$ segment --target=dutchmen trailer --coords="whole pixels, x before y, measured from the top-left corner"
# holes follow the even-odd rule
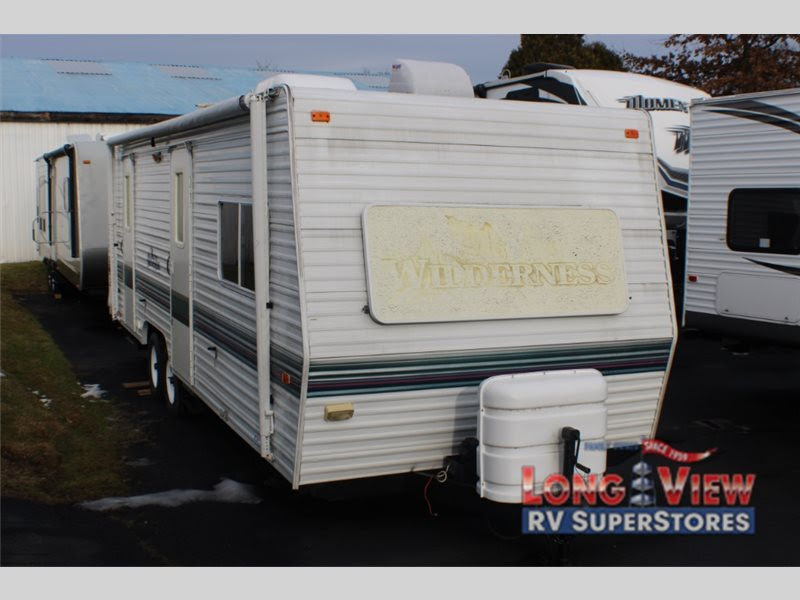
[[[800,345],[800,88],[723,97],[693,103],[691,107],[692,143],[685,312],[685,325],[741,337],[754,337]]]
[[[36,216],[32,225],[32,235],[39,256],[48,267],[48,280],[53,291],[65,280],[82,292],[105,291],[108,285],[108,225],[110,185],[110,153],[106,142],[87,140],[74,141],[45,154],[36,160],[37,187]]]
[[[476,95],[487,98],[646,110],[652,117],[659,181],[671,252],[673,281],[677,298],[681,299],[685,260],[685,246],[690,140],[688,106],[693,99],[708,98],[708,94],[696,88],[654,77],[633,73],[600,70],[576,69],[568,66],[539,63],[528,67],[529,73],[515,78],[505,78],[475,86]]]
[[[577,462],[597,473],[605,469],[604,440],[636,441],[655,434],[676,332],[650,120],[644,112],[475,99],[466,73],[458,67],[405,62],[395,64],[393,88],[413,93],[356,91],[349,80],[287,74],[266,79],[253,91],[205,109],[110,139],[114,169],[110,311],[141,344],[147,343],[152,387],[177,412],[189,392],[201,399],[294,486],[441,468],[466,444],[480,495],[501,502],[521,502],[521,466],[534,466],[537,473],[562,472],[562,435],[579,445]]]

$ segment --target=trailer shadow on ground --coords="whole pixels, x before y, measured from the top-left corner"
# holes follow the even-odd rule
[[[681,449],[697,451],[718,447],[713,457],[693,467],[696,472],[755,472],[757,477],[752,503],[756,512],[756,534],[732,536],[669,536],[647,535],[574,537],[565,548],[550,538],[520,535],[520,507],[504,507],[481,501],[470,487],[439,483],[422,474],[375,479],[294,490],[214,414],[205,409],[184,419],[171,418],[164,407],[128,384],[147,380],[145,353],[107,316],[104,299],[69,295],[57,301],[48,295],[31,295],[21,299],[63,350],[82,383],[98,385],[122,410],[126,420],[143,433],[125,454],[130,494],[115,510],[99,511],[77,506],[48,506],[12,498],[2,498],[2,565],[553,565],[800,565],[800,550],[793,541],[800,533],[797,504],[800,440],[795,433],[800,393],[800,351],[769,346],[744,346],[694,332],[685,333],[680,340],[661,420],[659,438]],[[616,452],[612,470],[626,476],[639,456]]]

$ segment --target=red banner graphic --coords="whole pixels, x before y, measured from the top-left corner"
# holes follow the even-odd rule
[[[687,452],[678,450],[663,442],[653,439],[647,439],[642,441],[642,454],[655,454],[660,455],[677,462],[688,463],[697,462],[707,458],[716,452],[717,448],[712,448],[704,452]]]

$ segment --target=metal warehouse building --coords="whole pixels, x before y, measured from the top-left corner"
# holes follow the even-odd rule
[[[15,262],[37,259],[36,249],[31,237],[31,225],[35,215],[35,195],[37,186],[34,163],[36,158],[78,136],[112,135],[194,110],[198,106],[232,97],[250,90],[260,81],[281,70],[53,59],[0,58],[0,262]],[[359,89],[387,90],[389,73],[336,73],[316,71],[301,72],[349,77]]]

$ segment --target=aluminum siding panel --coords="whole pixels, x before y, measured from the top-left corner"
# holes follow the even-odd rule
[[[728,196],[733,189],[740,187],[800,187],[800,134],[776,126],[714,112],[726,106],[726,99],[716,99],[693,105],[691,111],[692,143],[689,210],[687,230],[687,274],[698,275],[698,282],[686,282],[685,311],[716,315],[717,277],[724,271],[781,277],[780,273],[752,263],[744,258],[772,261],[800,268],[800,256],[737,252],[729,249],[726,242]],[[731,101],[753,98],[800,115],[800,90],[731,97]]]
[[[236,432],[256,450],[259,445],[254,292],[222,280],[218,273],[219,202],[252,203],[252,190],[249,117],[245,116],[226,123],[169,138],[170,148],[190,141],[193,156],[192,261],[194,391]],[[278,101],[269,112],[269,190],[272,256],[271,263],[271,296],[275,305],[271,317],[272,345],[279,350],[280,356],[290,354],[302,363],[302,339],[300,322],[292,195],[286,103]],[[151,267],[153,254],[161,265],[165,265],[170,251],[170,169],[168,147],[159,145],[153,148],[137,143],[123,151],[132,151],[136,154],[135,197],[137,276],[149,277],[154,285],[168,291],[171,280],[165,268],[156,270]],[[276,426],[272,441],[275,467],[289,480],[293,480],[299,401],[299,394],[277,389],[272,402]],[[170,331],[170,311],[150,301],[138,316],[166,334]],[[121,170],[117,169],[115,178],[117,221],[121,224]],[[155,164],[151,154],[161,151],[162,161]],[[142,296],[137,285],[137,298]]]
[[[255,448],[259,448],[258,395],[256,367],[255,300],[253,292],[221,279],[219,272],[219,220],[220,202],[252,203],[249,117],[245,116],[191,136],[193,167],[192,248],[194,385],[201,398],[248,443]]]
[[[134,252],[134,307],[137,319],[148,323],[164,335],[168,352],[172,353],[171,334],[171,321],[169,299],[165,305],[154,300],[154,293],[146,294],[144,282],[150,282],[149,290],[153,286],[165,291],[168,299],[171,281],[167,266],[171,250],[170,240],[171,230],[171,177],[170,154],[167,148],[159,146],[155,148],[136,151],[133,184]],[[162,157],[160,162],[156,162],[152,156],[159,151]],[[138,330],[135,324],[128,324],[131,329]]]
[[[649,124],[641,112],[552,106],[479,100],[379,94],[364,98],[354,94],[295,90],[295,164],[297,180],[296,202],[300,221],[301,271],[304,283],[312,378],[314,370],[341,363],[385,357],[427,356],[470,351],[493,351],[559,345],[567,348],[608,341],[659,340],[669,348],[673,327]],[[625,313],[613,316],[387,326],[377,324],[361,310],[367,303],[360,216],[367,205],[376,204],[474,204],[614,207],[621,222],[631,305]],[[308,397],[304,418],[301,484],[436,467],[476,425],[475,386],[392,392]],[[609,439],[634,439],[650,434],[664,382],[665,361],[657,371],[609,376]],[[326,403],[354,401],[355,417],[347,422],[329,423],[321,418]],[[331,123],[312,123],[308,115],[313,110],[330,111]],[[623,129],[639,129],[638,141],[625,139]]]

